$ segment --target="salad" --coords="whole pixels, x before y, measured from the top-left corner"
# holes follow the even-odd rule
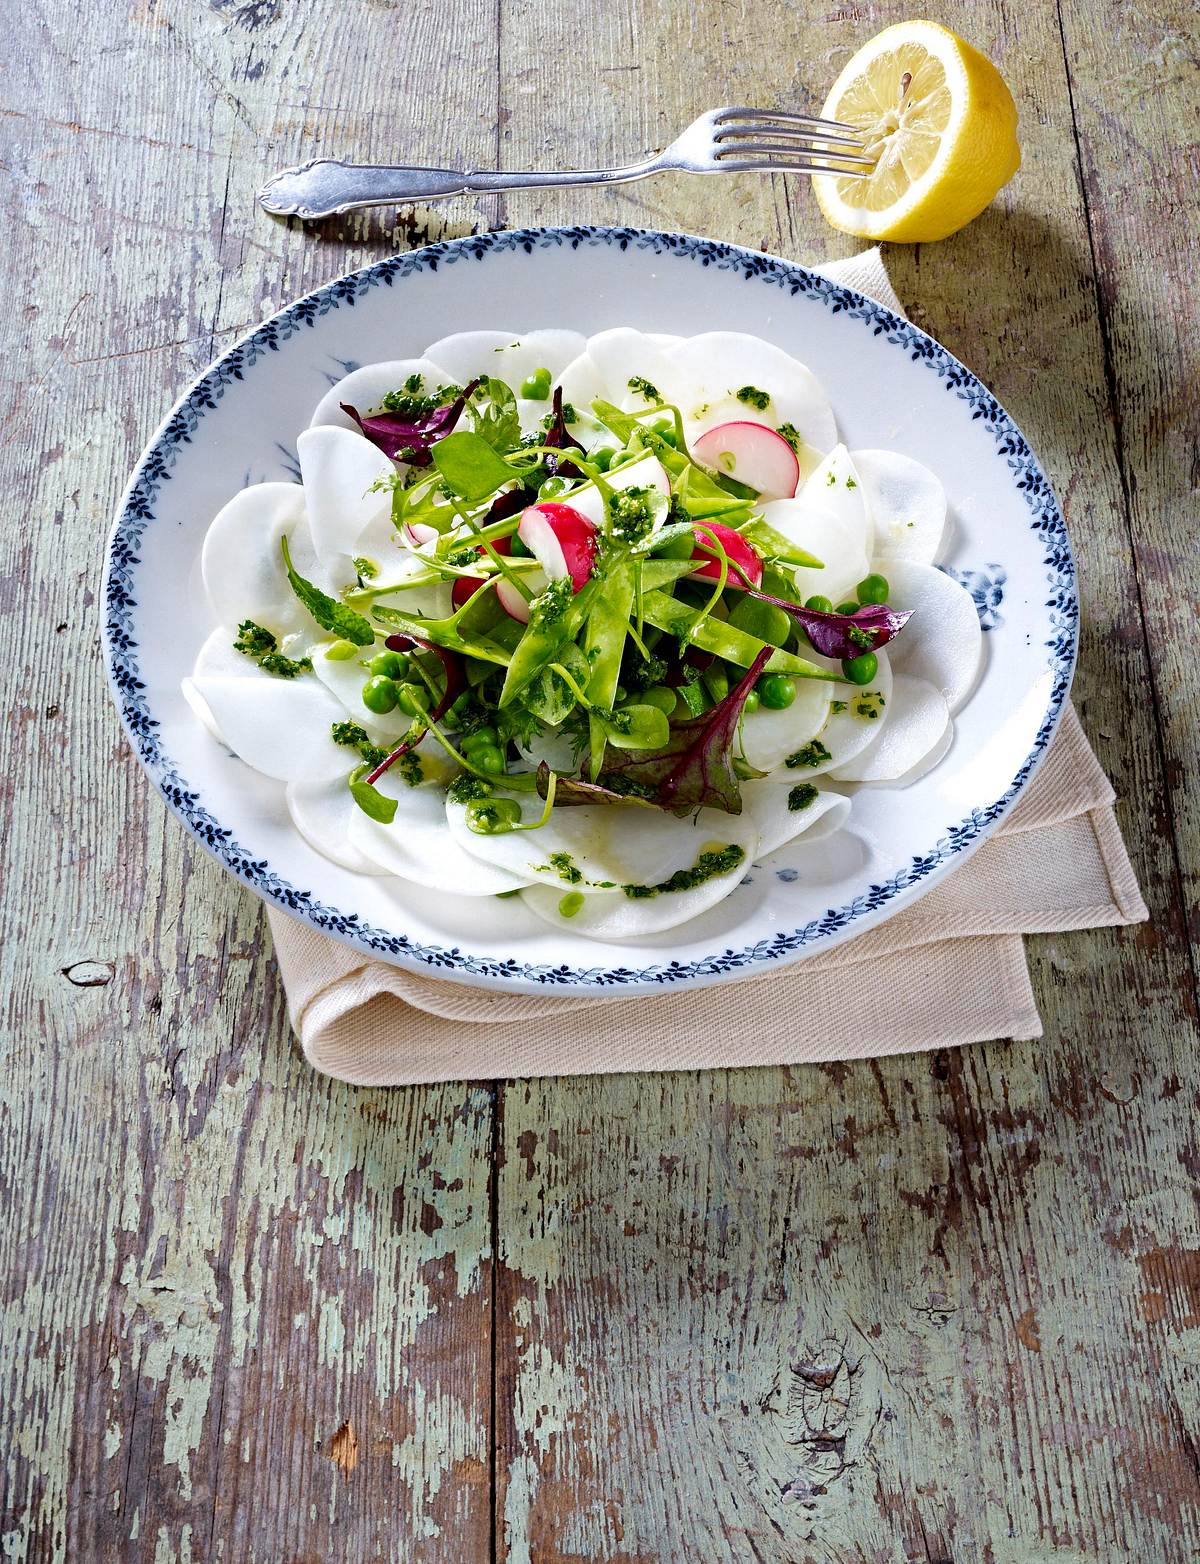
[[[456,333],[417,358],[355,367],[323,397],[296,445],[301,482],[248,485],[210,523],[201,568],[216,623],[183,690],[198,719],[244,763],[285,784],[290,819],[311,847],[348,870],[468,897],[516,897],[538,918],[595,939],[634,939],[683,924],[731,894],[754,863],[803,837],[807,844],[846,825],[857,787],[906,784],[938,762],[951,742],[953,709],[970,693],[980,656],[980,625],[971,595],[934,564],[946,524],[946,495],[933,472],[896,451],[846,449],[817,377],[788,354],[759,338],[721,331],[683,339],[621,328],[586,338],[567,330]]]

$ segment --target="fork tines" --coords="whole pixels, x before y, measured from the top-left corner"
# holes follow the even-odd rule
[[[728,171],[789,171],[827,173],[863,178],[874,165],[874,160],[864,154],[864,139],[852,125],[785,110],[765,110],[747,107],[731,107],[718,111],[712,118],[715,160]]]

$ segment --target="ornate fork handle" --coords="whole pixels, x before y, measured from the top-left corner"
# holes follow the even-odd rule
[[[259,193],[259,202],[275,215],[295,215],[305,220],[317,220],[336,214],[380,205],[527,188],[554,188],[625,183],[644,178],[666,166],[662,157],[620,169],[559,172],[465,172],[433,168],[357,165],[323,158],[281,172],[269,181]]]

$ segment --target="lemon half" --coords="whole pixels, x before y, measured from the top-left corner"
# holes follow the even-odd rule
[[[958,231],[982,211],[1020,166],[1016,105],[994,64],[968,43],[937,23],[919,20],[889,26],[855,54],[839,75],[825,102],[822,116],[852,125],[864,135],[875,168],[867,179],[820,175],[812,182],[823,215],[835,228],[861,237],[906,242],[933,241]]]

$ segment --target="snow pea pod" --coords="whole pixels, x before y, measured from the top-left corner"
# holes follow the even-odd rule
[[[531,619],[511,659],[498,702],[500,709],[510,705],[548,664],[558,659],[559,652],[569,641],[574,641],[587,620],[607,582],[628,557],[628,550],[613,550],[598,572],[566,603],[551,617],[541,617],[534,606],[531,610]]]
[[[742,531],[742,536],[755,547],[758,552],[768,559],[776,560],[794,567],[799,566],[807,568],[824,568],[824,562],[794,543],[761,518]]]
[[[487,638],[462,631],[457,622],[457,617],[441,620],[429,620],[377,605],[373,611],[373,618],[394,633],[406,634],[429,642],[441,648],[505,667],[510,663],[510,655],[504,648]]]
[[[696,567],[696,562],[690,558],[680,559],[655,557],[644,559],[641,563],[641,583],[643,592],[647,593],[672,585],[681,578],[692,573]]]
[[[610,710],[615,703],[621,665],[634,593],[634,567],[627,561],[611,575],[596,602],[588,621],[585,650],[591,669],[587,686],[587,697],[592,706]],[[610,731],[593,711],[589,716],[589,764],[593,781],[599,774]]]
[[[750,667],[766,643],[728,623],[709,616],[691,633],[697,611],[662,592],[647,593],[643,603],[644,618],[651,624],[741,667]],[[838,675],[780,649],[774,649],[766,667],[767,671],[788,673],[796,677],[833,681]]]

